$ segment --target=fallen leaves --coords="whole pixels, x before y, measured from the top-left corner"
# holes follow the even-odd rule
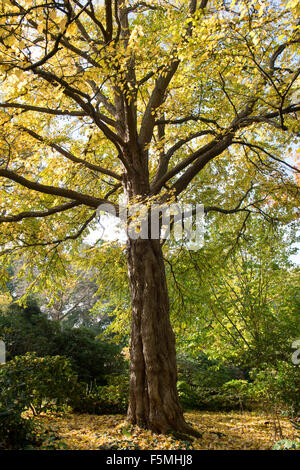
[[[271,448],[275,442],[281,438],[274,432],[273,418],[262,414],[230,412],[229,413],[199,412],[185,413],[186,420],[201,433],[201,437],[187,441],[179,440],[172,436],[160,435],[128,424],[124,415],[110,415],[100,416],[84,414],[68,414],[64,416],[44,415],[39,418],[40,423],[47,429],[54,429],[60,440],[64,442],[70,450],[89,450],[110,449],[119,450],[123,449],[160,450],[190,449],[201,450],[250,450],[257,449],[266,450]],[[288,439],[295,439],[295,431],[287,419],[281,419],[281,431],[283,436]]]

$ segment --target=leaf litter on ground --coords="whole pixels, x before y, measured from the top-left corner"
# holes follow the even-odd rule
[[[278,422],[275,427],[275,418],[269,415],[250,412],[212,412],[192,411],[185,414],[186,420],[200,433],[202,437],[184,439],[177,438],[173,435],[162,435],[128,424],[124,415],[96,415],[68,413],[62,416],[54,415],[43,415],[38,418],[39,423],[46,429],[55,430],[59,442],[63,442],[70,450],[94,450],[105,449],[120,450],[124,449],[139,450],[180,450],[184,449],[207,450],[266,450],[271,449],[275,442],[283,438],[292,440],[296,438],[296,431],[287,418],[280,419],[281,434],[278,436]],[[59,444],[57,448],[63,448]]]

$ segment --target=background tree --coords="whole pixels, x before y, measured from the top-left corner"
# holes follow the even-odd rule
[[[256,219],[249,222],[245,231],[240,238],[237,247],[233,227],[223,226],[223,233],[212,234],[201,253],[183,252],[169,260],[175,280],[171,285],[170,296],[173,300],[172,313],[173,324],[178,334],[178,349],[191,356],[197,356],[204,351],[213,359],[248,369],[255,367],[275,366],[278,360],[291,362],[291,344],[300,334],[299,325],[300,316],[299,303],[299,268],[292,263],[290,257],[294,250],[292,241],[297,239],[289,227],[272,227]],[[225,231],[231,232],[232,243],[229,248],[224,245]]]
[[[7,306],[0,308],[0,337],[5,341],[7,353],[7,360],[29,353],[36,353],[39,357],[50,356],[63,356],[67,357],[80,381],[89,383],[106,384],[106,376],[126,372],[126,365],[121,352],[122,346],[107,340],[97,339],[95,330],[86,327],[72,328],[58,321],[50,320],[40,309],[35,299],[29,297],[26,307],[21,307],[14,302]]]
[[[79,326],[85,324],[85,326],[95,326],[98,324],[100,334],[101,329],[100,324],[105,325],[110,321],[105,312],[109,308],[105,305],[109,302],[103,296],[98,294],[99,287],[94,279],[99,277],[97,272],[90,270],[78,270],[76,266],[71,265],[65,268],[68,273],[61,291],[57,289],[53,292],[45,290],[41,292],[37,290],[35,296],[39,298],[39,304],[48,317],[56,321],[67,323],[70,326]],[[32,294],[33,288],[32,283],[25,278],[24,273],[24,259],[18,257],[17,261],[12,259],[12,264],[9,269],[9,279],[6,283],[7,290],[10,294],[11,298],[20,303],[25,302],[28,292]],[[37,278],[40,273],[36,267],[34,274]]]
[[[129,202],[168,202],[175,198],[189,201],[191,188],[202,188],[202,172],[216,160],[227,171],[230,182],[222,196],[222,206],[215,204],[224,188],[218,187],[204,198],[205,212],[242,213],[245,224],[251,212],[267,214],[270,205],[293,204],[297,188],[293,173],[298,168],[282,157],[297,132],[296,114],[299,109],[296,93],[298,74],[295,55],[298,41],[297,6],[294,1],[271,4],[254,0],[223,1],[211,0],[170,2],[162,0],[142,2],[115,0],[81,2],[77,0],[45,1],[11,0],[1,4],[0,23],[1,28],[0,61],[3,80],[1,110],[1,222],[4,226],[0,236],[3,258],[8,264],[10,256],[25,252],[24,270],[33,284],[61,289],[67,261],[74,257],[86,229],[96,223],[96,209],[102,203],[116,203],[120,192],[124,193]],[[185,423],[176,388],[175,339],[169,321],[169,303],[161,240],[130,239],[126,246],[132,309],[130,399],[128,417],[131,422],[162,432],[173,430],[192,432]],[[253,181],[248,188],[231,178],[243,160],[254,166],[261,161],[269,175],[264,180],[267,197],[260,198]],[[278,183],[270,190],[272,175]],[[33,265],[38,268],[38,276],[34,275]]]

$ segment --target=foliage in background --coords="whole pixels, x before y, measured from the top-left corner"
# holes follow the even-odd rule
[[[72,370],[70,363],[66,358],[58,356],[51,356],[39,357],[32,353],[28,353],[23,356],[18,356],[3,365],[0,370],[0,378],[2,393],[8,392],[19,396],[20,402],[23,408],[30,408],[34,415],[49,411],[63,411],[74,393],[77,385],[77,377]]]
[[[23,418],[22,415],[23,411],[30,406],[30,400],[25,390],[27,385],[23,382],[15,383],[14,378],[14,374],[5,373],[5,377],[3,376],[2,367],[0,367],[0,449],[18,449],[35,442],[34,427],[32,420]]]
[[[290,257],[295,251],[292,244],[297,240],[293,232],[293,227],[270,227],[257,222],[251,224],[243,231],[239,232],[239,224],[230,223],[217,226],[215,233],[211,230],[206,245],[198,252],[181,251],[180,256],[168,256],[172,267],[168,275],[175,278],[171,292],[173,321],[177,334],[178,351],[198,355],[203,349],[211,358],[245,368],[259,367],[265,363],[274,364],[279,360],[291,361],[291,344],[300,334],[300,270],[292,264]],[[232,242],[236,233],[236,245]]]
[[[300,418],[300,367],[291,363],[287,363],[282,361],[276,364],[276,367],[270,367],[270,365],[266,364],[264,370],[252,370],[252,376],[259,396],[259,400],[262,408],[269,407],[273,411],[279,411],[284,413],[292,419],[297,417]]]
[[[13,303],[0,311],[0,335],[6,344],[8,360],[16,356],[23,355],[28,352],[35,352],[39,356],[64,356],[69,359],[73,369],[80,380],[88,382],[95,381],[100,384],[106,384],[105,375],[121,373],[127,368],[121,353],[122,346],[107,340],[97,340],[95,331],[82,327],[76,328],[66,327],[57,321],[49,320],[39,307],[34,299],[29,299],[26,308]]]
[[[105,386],[96,386],[91,389],[80,383],[81,387],[78,390],[71,403],[73,410],[78,413],[86,413],[99,415],[108,414],[123,414],[127,413],[129,392],[129,381],[127,376],[116,376],[109,378],[109,384]]]

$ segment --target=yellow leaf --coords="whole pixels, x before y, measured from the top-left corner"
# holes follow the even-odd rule
[[[37,26],[37,30],[41,35],[43,32],[44,27],[43,23],[41,23]]]

